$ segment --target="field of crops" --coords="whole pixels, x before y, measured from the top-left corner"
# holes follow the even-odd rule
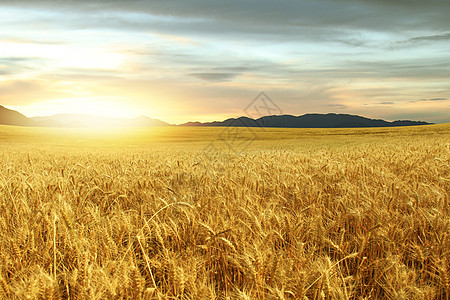
[[[248,130],[242,128],[232,134],[224,128],[167,128],[114,130],[40,129],[0,126],[0,299],[450,299],[450,124],[420,127],[381,129],[284,129]]]

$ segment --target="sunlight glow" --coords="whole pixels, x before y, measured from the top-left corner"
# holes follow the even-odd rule
[[[117,69],[123,64],[125,55],[108,50],[77,47],[67,45],[51,44],[39,44],[23,42],[9,41],[0,41],[0,57],[32,57],[52,61],[52,67],[71,68],[98,69]]]
[[[130,108],[126,106],[126,103],[116,101],[110,99],[106,100],[102,100],[94,97],[89,97],[87,98],[68,98],[44,101],[23,107],[24,108],[18,107],[24,114],[31,117],[36,116],[47,116],[64,113],[88,115],[102,116],[107,117],[134,117],[138,115],[138,111],[130,111]]]

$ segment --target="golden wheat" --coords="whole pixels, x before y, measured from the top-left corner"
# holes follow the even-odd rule
[[[31,129],[0,126],[0,297],[7,299],[450,299],[450,293],[450,192],[450,125],[388,129],[337,129],[333,130],[269,129],[258,133],[256,140],[239,154],[219,148],[206,156],[203,150],[223,129],[211,128],[192,128],[140,129],[112,133],[51,129]]]

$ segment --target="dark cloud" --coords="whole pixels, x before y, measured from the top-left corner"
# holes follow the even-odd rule
[[[362,43],[353,37],[346,39],[343,33],[347,30],[357,30],[392,31],[417,29],[424,30],[428,29],[441,30],[450,26],[448,15],[450,4],[448,0],[423,2],[415,1],[329,0],[315,1],[311,0],[297,1],[288,0],[276,1],[269,0],[225,1],[196,0],[186,1],[148,1],[130,0],[126,1],[98,0],[58,1],[56,6],[55,1],[7,0],[0,5],[7,5],[27,7],[43,7],[55,10],[69,10],[72,14],[67,16],[70,23],[89,28],[90,26],[165,31],[184,33],[190,32],[222,35],[233,34],[255,38],[259,35],[266,36],[283,36],[287,39],[296,39],[304,37],[313,37],[317,40],[337,38],[342,41],[355,44]],[[80,12],[77,22],[72,18],[76,10]],[[146,18],[145,15],[163,17],[158,19]],[[335,36],[341,32],[341,37]]]
[[[450,99],[446,98],[431,98],[425,99],[426,98],[422,99],[414,100],[410,101],[411,102],[415,103],[420,102],[436,102],[447,101]]]
[[[368,104],[370,103],[363,104],[366,106],[390,106],[395,104],[395,102],[389,101],[384,101],[382,102],[372,103]]]
[[[445,41],[450,40],[450,33],[446,33],[444,34],[435,35],[423,36],[417,37],[409,39],[408,42],[420,42],[439,41]]]
[[[399,41],[391,43],[391,44],[385,48],[390,51],[401,51],[405,49],[419,47],[426,47],[435,46],[432,44],[440,44],[442,48],[443,43],[448,43],[450,40],[450,32],[442,33],[438,31],[436,34],[430,35],[426,35],[418,36],[404,40]],[[446,27],[450,28],[450,25]],[[450,47],[449,50],[450,52]]]
[[[221,71],[241,72],[247,71],[251,71],[252,69],[248,67],[241,66],[237,66],[235,67],[217,67],[213,68],[214,70]]]
[[[340,76],[351,78],[375,78],[379,79],[386,78],[419,79],[434,79],[441,80],[445,78],[450,78],[450,58],[444,59],[437,57],[430,57],[426,59],[420,58],[397,59],[395,60],[380,57],[376,60],[372,61],[366,61],[362,59],[342,62],[338,63],[336,68],[328,71]]]
[[[359,81],[364,80],[430,80],[448,82],[446,78],[450,78],[450,59],[444,60],[438,58],[418,59],[414,58],[402,59],[387,59],[383,57],[377,57],[371,61],[361,58],[353,60],[337,60],[331,63],[325,68],[320,68],[312,66],[292,64],[286,65],[278,63],[268,63],[263,61],[253,60],[249,58],[246,62],[249,67],[248,71],[257,74],[268,74],[280,80],[286,80],[295,82],[299,80],[306,81],[313,80],[317,82],[321,82],[343,80],[355,80]]]
[[[233,73],[191,73],[187,75],[206,81],[215,82],[217,82],[228,81],[233,78],[237,76],[239,74]]]
[[[348,108],[348,106],[343,104],[329,104],[325,105],[325,106],[338,109],[344,109]]]

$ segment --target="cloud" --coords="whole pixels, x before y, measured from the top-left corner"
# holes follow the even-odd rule
[[[233,78],[237,76],[239,74],[233,73],[192,73],[187,75],[206,81],[215,82],[228,81]]]
[[[413,103],[422,102],[438,102],[447,101],[450,99],[446,98],[429,98],[425,99],[425,98],[423,99],[413,100],[409,101]]]
[[[18,38],[11,35],[7,36],[8,35],[4,35],[1,40],[4,42],[19,44],[33,44],[52,45],[60,45],[64,43],[60,41],[55,41],[47,39],[38,40],[29,38]]]
[[[22,0],[16,1],[4,0],[2,6],[48,9],[65,12],[67,19],[63,24],[88,28],[108,27],[113,29],[142,30],[155,30],[161,33],[189,33],[228,36],[234,35],[249,38],[265,37],[270,39],[275,36],[284,40],[306,38],[320,40],[334,39],[340,32],[341,40],[360,43],[353,38],[346,40],[345,32],[357,30],[386,31],[409,30],[415,27],[423,30],[445,28],[450,24],[448,13],[450,6],[449,1],[429,1],[421,3],[416,1],[329,0],[317,1],[310,0],[298,1],[285,0],[277,1],[266,0],[228,1],[193,0],[189,1],[148,1],[130,0],[126,1],[104,0],[58,1],[57,8],[52,0],[40,1]],[[50,18],[46,22],[54,23]]]
[[[29,57],[0,57],[0,71],[5,75],[21,74],[25,72],[29,72],[34,66],[37,66],[42,63],[41,59]]]
[[[391,58],[387,58],[380,56],[374,61],[367,61],[363,59],[340,62],[339,68],[336,68],[337,73],[343,76],[352,78],[356,77],[375,78],[379,79],[386,78],[419,79],[430,79],[445,80],[445,78],[450,78],[450,57],[430,57],[426,59],[393,57]]]
[[[342,104],[326,104],[325,106],[334,108],[339,109],[345,109],[349,106]]]
[[[384,105],[392,105],[396,103],[388,101],[387,101],[385,102],[380,102],[377,104]]]
[[[408,110],[401,112],[396,111],[388,113],[384,115],[385,118],[391,120],[410,120],[425,121],[435,123],[450,123],[449,114],[450,110],[449,108],[438,111],[431,109],[421,108],[421,111],[414,111]]]
[[[253,68],[242,66],[236,66],[234,67],[217,67],[213,68],[214,70],[223,71],[229,71],[238,72],[251,71],[252,69]]]
[[[407,42],[419,42],[438,41],[445,41],[450,40],[450,33],[444,33],[446,34],[433,35],[425,36],[421,36],[409,39]]]

